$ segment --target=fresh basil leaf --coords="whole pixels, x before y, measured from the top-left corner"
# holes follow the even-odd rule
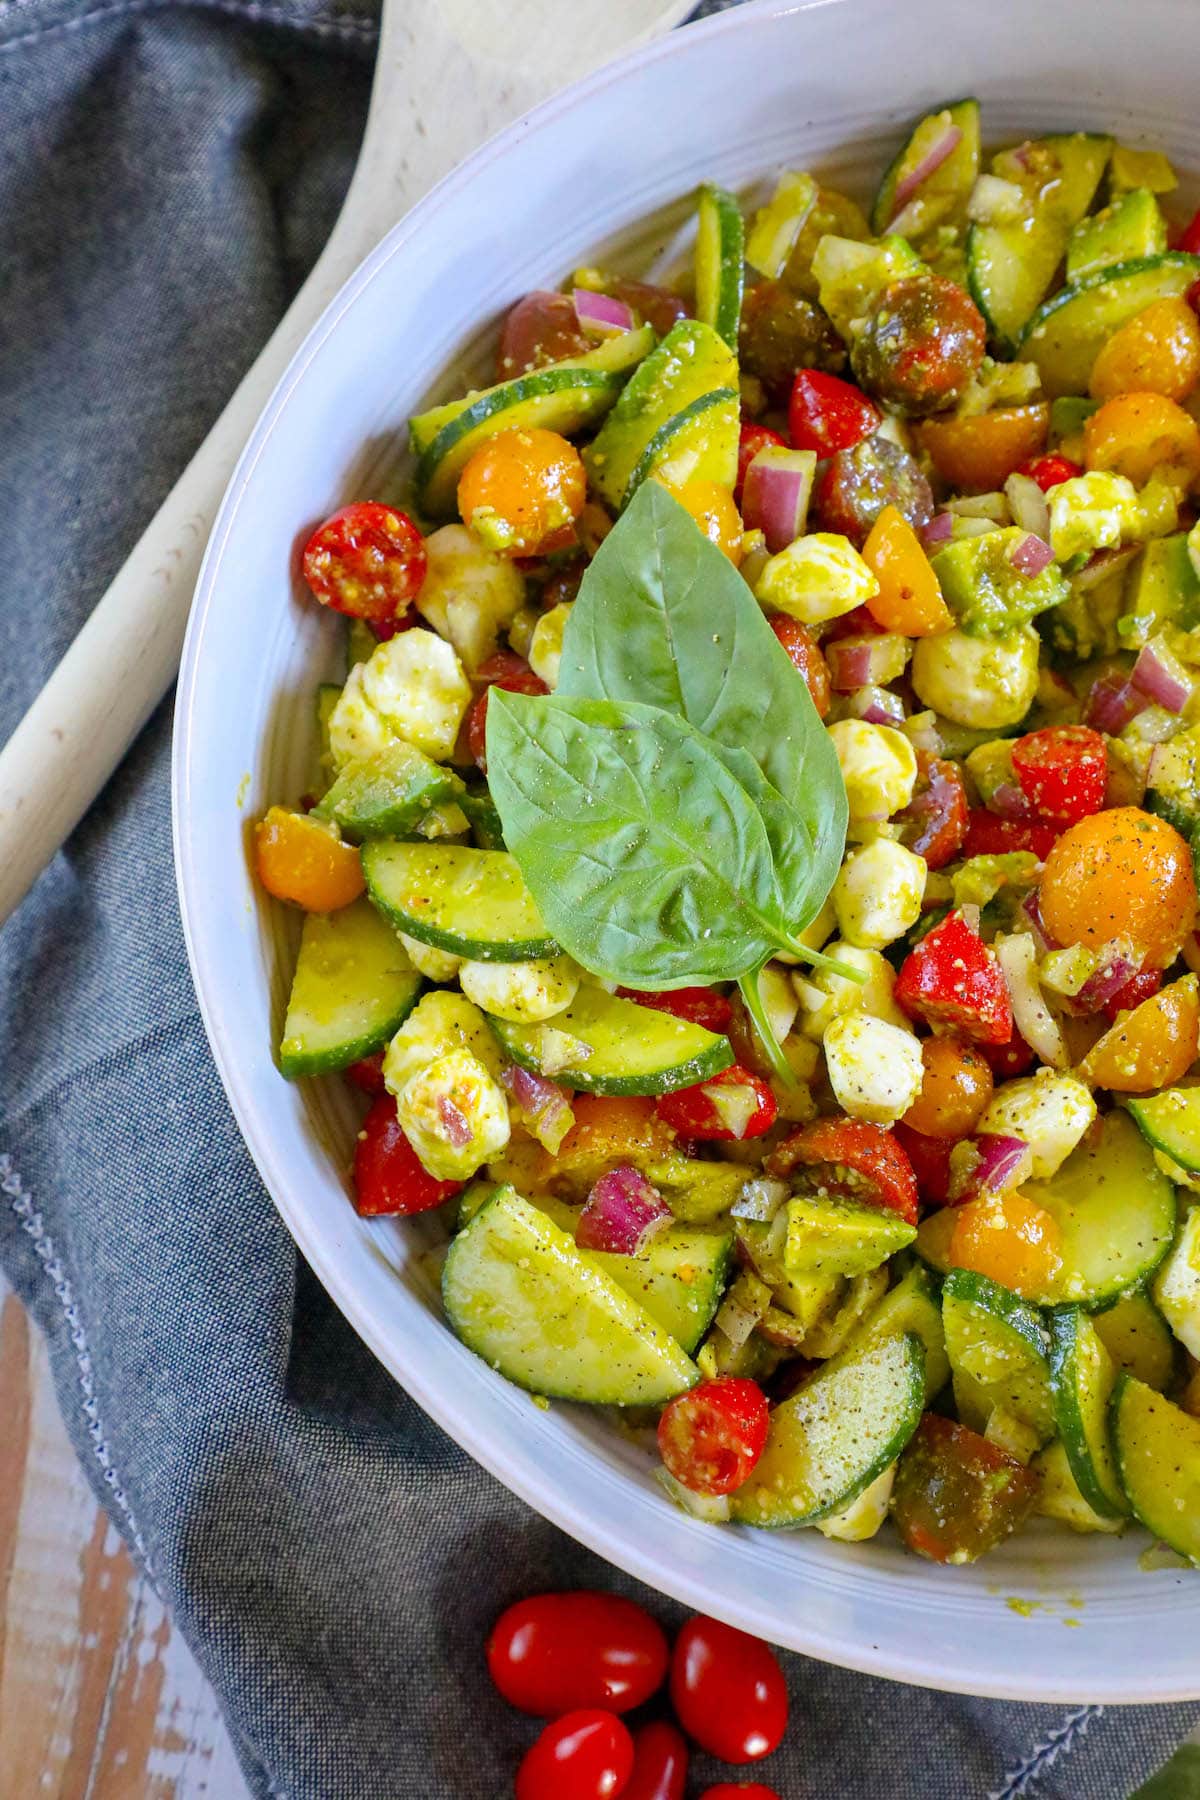
[[[789,828],[779,805],[772,801],[777,853],[795,864],[805,859],[805,879],[798,883],[781,872],[781,883],[792,898],[791,924],[798,931],[816,915],[836,877],[843,853],[848,813],[843,781],[832,741],[817,714],[806,684],[778,641],[742,577],[661,484],[647,481],[604,541],[586,572],[565,630],[557,694],[645,703],[681,716],[724,751],[751,757],[780,803],[796,815]],[[743,761],[724,758],[748,789]]]
[[[652,989],[736,978],[790,943],[790,913],[781,890],[770,838],[757,806],[706,740],[679,717],[652,706],[598,700],[512,695],[496,687],[489,702],[487,732],[489,775],[506,840],[548,926],[565,950],[594,973],[635,986]]]

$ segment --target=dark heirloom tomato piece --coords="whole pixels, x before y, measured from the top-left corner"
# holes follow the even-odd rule
[[[374,623],[384,623],[403,613],[418,593],[426,575],[427,561],[424,539],[413,521],[403,512],[376,502],[358,502],[340,509],[315,530],[304,548],[302,566],[303,577],[316,598],[336,611]]]
[[[726,1032],[732,1017],[732,1004],[728,997],[712,987],[691,986],[659,992],[652,992],[623,987],[617,989],[618,997],[629,999],[647,1008],[664,1012],[719,1034]]]
[[[497,356],[497,378],[504,380],[555,362],[584,354],[596,347],[580,325],[572,299],[569,295],[541,290],[529,293],[511,309],[502,327]]]
[[[484,684],[483,691],[476,696],[467,717],[466,732],[468,750],[481,771],[486,774],[486,727],[488,700],[491,688],[497,686],[509,692],[531,695],[545,695],[549,690],[524,659],[510,651],[500,651],[485,661],[476,672],[475,680]]]
[[[934,504],[931,486],[915,459],[900,446],[876,433],[848,450],[839,451],[830,461],[817,489],[816,506],[822,528],[845,535],[860,550],[885,505],[893,505],[914,529],[921,529],[933,516]]]
[[[994,953],[956,910],[923,937],[903,963],[894,990],[896,1002],[911,1016],[920,1018],[936,1029],[953,1030],[975,1043],[1006,1044],[1013,1032],[1012,1008],[1005,978]]]
[[[1085,725],[1048,726],[1027,734],[1015,741],[1012,750],[1013,769],[1022,794],[1043,818],[1064,827],[1104,808],[1107,779],[1107,753],[1104,737]]]
[[[782,407],[788,403],[794,378],[799,369],[814,368],[837,372],[845,364],[845,350],[829,319],[817,305],[793,293],[779,281],[764,279],[745,293],[739,331],[739,350],[741,371],[762,381],[772,399]]]
[[[897,1141],[909,1159],[915,1176],[920,1200],[932,1206],[946,1204],[949,1196],[950,1176],[950,1154],[957,1140],[947,1137],[935,1137],[916,1131],[900,1120],[892,1128]]]
[[[959,400],[975,376],[986,350],[986,329],[983,318],[965,290],[954,281],[934,273],[907,276],[886,286],[870,305],[852,351],[853,368],[860,383],[887,406],[910,417],[922,417],[948,409]]]
[[[765,1448],[769,1424],[769,1409],[761,1388],[753,1380],[725,1377],[702,1383],[669,1403],[660,1417],[657,1436],[659,1451],[666,1469],[686,1488],[702,1495],[725,1496],[747,1481]]]
[[[911,803],[897,816],[903,828],[903,840],[913,852],[923,857],[931,870],[940,869],[958,856],[966,840],[969,813],[965,785],[958,764],[920,749],[917,753],[918,774]]]
[[[968,817],[966,835],[962,845],[962,855],[967,858],[983,855],[997,855],[1015,851],[1028,851],[1044,861],[1061,833],[1061,828],[1052,824],[1002,818],[984,808],[972,808]]]
[[[1018,1459],[965,1426],[935,1414],[927,1413],[898,1463],[891,1504],[893,1518],[908,1548],[933,1561],[957,1564],[973,1562],[1012,1533],[1029,1515],[1039,1494],[1040,1477]]]
[[[488,1637],[485,1653],[491,1679],[507,1703],[532,1716],[552,1717],[586,1707],[603,1707],[620,1714],[643,1705],[662,1685],[668,1666],[668,1642],[659,1624],[636,1603],[618,1595],[583,1589],[537,1594],[515,1602],[500,1615]]]
[[[463,1182],[437,1180],[425,1170],[398,1122],[395,1099],[386,1092],[374,1101],[360,1130],[356,1144],[354,1164],[355,1207],[359,1214],[366,1217],[390,1215],[408,1216],[433,1209],[461,1191]]]
[[[631,279],[618,278],[607,282],[603,291],[632,308],[660,337],[665,336],[676,323],[689,316],[688,307],[683,298],[672,290],[653,284]]]
[[[824,1118],[790,1133],[763,1161],[768,1175],[790,1180],[798,1191],[810,1191],[894,1211],[915,1225],[918,1214],[918,1188],[912,1165],[893,1132],[882,1126],[846,1118]]]
[[[832,689],[830,669],[819,643],[809,628],[789,615],[777,612],[768,615],[768,622],[795,667],[804,679],[819,717],[825,719],[830,709]]]

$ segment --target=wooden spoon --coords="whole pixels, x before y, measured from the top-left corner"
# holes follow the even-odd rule
[[[308,331],[362,258],[429,188],[481,142],[552,92],[647,37],[666,30],[690,12],[695,0],[572,0],[567,23],[561,0],[386,0],[367,125],[354,177],[332,236],[302,290],[0,755],[0,924],[12,912],[95,798],[177,674],[191,598],[212,524],[240,452],[283,371]]]

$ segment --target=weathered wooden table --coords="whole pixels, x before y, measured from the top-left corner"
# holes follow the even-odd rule
[[[242,1800],[246,1790],[211,1690],[149,1584],[139,1578],[119,1536],[98,1506],[82,1473],[60,1418],[43,1344],[17,1300],[0,1282],[0,1674],[0,1794],[7,1800]]]

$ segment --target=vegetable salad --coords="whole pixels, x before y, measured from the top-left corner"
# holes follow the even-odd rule
[[[441,1285],[447,1321],[465,1344],[530,1393],[620,1409],[627,1428],[655,1428],[662,1483],[697,1517],[867,1539],[890,1518],[910,1551],[941,1562],[972,1561],[1039,1513],[1081,1532],[1120,1532],[1137,1519],[1181,1557],[1200,1564],[1200,963],[1196,870],[1200,847],[1200,218],[1183,224],[1167,159],[1096,133],[1059,133],[982,156],[978,104],[967,99],[918,120],[867,213],[806,171],[785,171],[755,209],[713,184],[700,191],[693,266],[665,285],[589,269],[515,304],[500,328],[495,383],[413,417],[411,494],[348,505],[314,530],[302,561],[311,595],[348,618],[349,674],[316,694],[320,748],[309,792],[257,826],[261,885],[306,915],[279,1059],[288,1078],[342,1072],[367,1098],[352,1171],[355,1205],[366,1218],[442,1210],[451,1234]]]

